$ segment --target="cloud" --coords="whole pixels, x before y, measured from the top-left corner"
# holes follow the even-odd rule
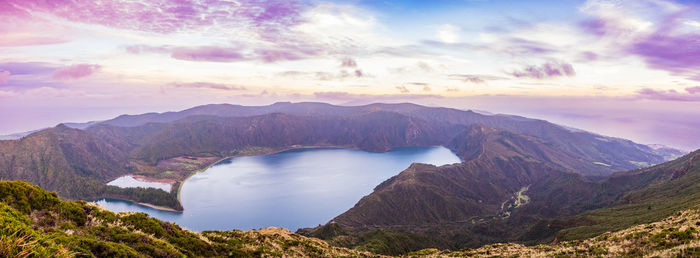
[[[213,46],[203,46],[199,47],[189,48],[184,47],[176,48],[172,50],[171,57],[181,60],[194,61],[221,62],[230,62],[244,60],[245,58],[239,53],[237,49],[217,47]]]
[[[589,62],[598,60],[600,57],[599,55],[591,51],[582,51],[584,52],[580,52],[577,56],[577,61],[584,62]]]
[[[256,60],[268,63],[279,61],[290,61],[304,59],[313,56],[317,56],[321,51],[310,45],[298,46],[281,45],[279,46],[259,47],[254,45],[248,45],[247,47],[235,46],[184,46],[180,47],[166,46],[130,45],[125,47],[126,51],[131,54],[153,53],[164,54],[169,54],[172,58],[189,61],[210,62],[234,62]]]
[[[0,87],[7,89],[12,89],[18,91],[23,91],[34,88],[43,87],[51,87],[60,88],[65,86],[62,82],[58,82],[53,79],[52,78],[53,73],[58,70],[60,66],[55,64],[42,62],[7,62],[3,63],[0,63],[0,74],[6,74],[3,79],[4,83],[0,83]]]
[[[690,94],[700,94],[700,86],[694,86],[696,87],[691,87],[684,89]]]
[[[160,46],[138,45],[127,45],[129,46],[125,46],[126,51],[131,54],[151,53],[168,53],[172,52],[173,47],[171,46]]]
[[[551,54],[559,53],[561,51],[558,48],[550,44],[543,42],[524,39],[516,37],[507,37],[488,44],[478,44],[459,42],[449,42],[429,40],[425,40],[420,43],[426,46],[449,50],[456,51],[485,52],[499,54],[506,54],[512,56],[545,56]],[[414,47],[409,45],[408,49],[412,49]]]
[[[354,72],[355,76],[358,77],[364,77],[365,75],[362,70],[358,69],[357,68]]]
[[[287,71],[276,74],[279,76],[300,78],[305,77],[323,81],[342,80],[352,78],[373,77],[365,73],[361,70],[358,69],[353,71],[349,72],[345,70],[339,70],[337,73],[321,71],[315,72],[293,71]]]
[[[667,71],[674,75],[683,76],[692,80],[700,81],[700,30],[691,24],[685,17],[694,13],[693,7],[683,5],[668,1],[631,1],[614,4],[601,1],[588,1],[581,10],[592,17],[579,25],[583,30],[602,39],[607,39],[616,43],[611,47],[618,53],[640,57],[649,68]]]
[[[561,62],[547,62],[541,65],[537,66],[527,66],[522,69],[518,71],[514,71],[509,73],[511,75],[518,78],[528,78],[543,79],[555,77],[566,76],[575,76],[576,74],[574,69],[572,65],[567,63]]]
[[[410,93],[409,89],[405,86],[401,85],[402,86],[396,86],[395,88],[399,90],[402,93]]]
[[[450,74],[447,79],[463,81],[464,82],[478,84],[485,83],[486,81],[499,80],[508,80],[508,78],[497,76],[490,75],[472,74]]]
[[[429,64],[421,61],[417,63],[418,68],[424,72],[433,72],[434,70]]]
[[[436,34],[437,38],[446,43],[454,43],[458,41],[459,39],[459,35],[458,35],[460,28],[456,26],[449,24],[444,24],[439,27]]]
[[[0,71],[0,84],[6,83],[9,78],[11,74],[10,71],[9,71],[3,70],[5,71]]]
[[[408,93],[408,90],[406,86],[416,86],[420,88],[421,88],[422,91],[430,91],[432,90],[428,83],[420,82],[406,82],[408,83],[404,83],[401,87],[407,91],[405,93]],[[401,88],[402,93],[404,93],[403,90]]]
[[[671,101],[700,101],[700,85],[699,86],[686,88],[684,93],[673,90],[656,90],[649,88],[645,88],[638,91],[638,97],[646,99],[660,100]]]
[[[664,28],[657,31],[651,35],[640,40],[629,46],[628,51],[630,53],[642,57],[648,66],[655,69],[665,70],[677,75],[685,76],[696,81],[700,81],[700,32],[671,35],[668,29]]]
[[[37,75],[48,74],[52,73],[57,70],[58,66],[53,64],[42,62],[7,62],[3,63],[0,63],[0,70],[9,71],[13,75]]]
[[[48,15],[73,22],[101,25],[112,28],[160,33],[169,33],[187,30],[191,30],[215,24],[224,26],[255,27],[261,34],[273,32],[300,23],[301,19],[300,13],[309,6],[296,1],[278,0],[269,1],[247,0],[232,1],[216,0],[199,1],[195,0],[166,0],[144,1],[115,0],[97,1],[83,1],[75,0],[53,1],[27,0],[5,0],[0,9],[0,13],[20,18],[26,18],[31,16],[44,17]]]
[[[11,91],[6,91],[0,90],[0,98],[6,98],[13,97],[17,94],[15,92]]]
[[[68,42],[69,40],[59,37],[52,37],[33,35],[28,35],[25,33],[9,33],[5,34],[0,39],[0,47],[9,47],[26,46],[41,45],[58,44]]]
[[[346,101],[357,101],[369,103],[372,102],[406,100],[429,99],[439,99],[444,98],[443,96],[431,94],[376,94],[378,95],[370,94],[356,94],[347,92],[337,91],[332,91],[328,92],[315,92],[314,95],[316,98],[325,100]]]
[[[174,87],[181,88],[204,88],[222,90],[235,91],[246,90],[246,87],[242,86],[223,84],[203,82],[181,83],[174,82],[169,84],[170,85]]]
[[[72,65],[67,67],[61,68],[55,71],[52,76],[53,79],[62,80],[78,79],[89,76],[101,69],[101,66],[96,64],[78,64],[76,65]]]
[[[357,63],[354,59],[347,57],[341,59],[341,67],[352,68],[353,68],[357,67]]]
[[[309,55],[316,54],[311,51],[307,53],[303,52],[298,49],[290,48],[283,48],[281,49],[259,49],[254,51],[258,56],[259,59],[265,62],[269,63],[279,61],[291,61],[303,59]]]
[[[388,68],[388,71],[392,73],[402,74],[411,73],[430,73],[435,72],[436,69],[435,69],[429,64],[425,62],[421,61],[420,61],[412,65],[404,66],[392,68]]]

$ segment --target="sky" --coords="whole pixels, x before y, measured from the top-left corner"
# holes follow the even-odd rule
[[[80,122],[109,119],[118,115],[179,110],[202,104],[217,103],[263,105],[281,101],[318,101],[352,106],[374,102],[405,102],[530,116],[607,135],[631,139],[643,143],[660,143],[689,150],[700,148],[700,3],[693,1],[639,0],[631,1],[588,0],[530,1],[470,0],[402,1],[342,0],[338,1],[182,0],[113,0],[91,1],[63,0],[0,0],[0,135],[53,126],[61,122]]]

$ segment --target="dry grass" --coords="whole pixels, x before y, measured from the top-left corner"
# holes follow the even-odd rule
[[[422,250],[408,255],[412,257],[542,257],[564,256],[571,257],[617,257],[621,256],[644,257],[672,257],[676,256],[691,257],[700,256],[700,234],[697,229],[700,225],[700,211],[693,209],[680,212],[661,221],[639,225],[623,230],[615,232],[609,232],[593,238],[576,241],[569,241],[548,245],[526,246],[512,243],[487,245],[476,249],[468,249],[457,251],[441,251],[433,249]]]

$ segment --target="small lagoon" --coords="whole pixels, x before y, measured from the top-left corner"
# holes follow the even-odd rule
[[[167,192],[171,192],[171,184],[169,183],[159,182],[144,180],[140,178],[131,175],[127,175],[118,178],[114,180],[107,183],[107,185],[111,185],[120,187],[125,188],[133,188],[137,187],[148,188],[152,188],[161,189]]]

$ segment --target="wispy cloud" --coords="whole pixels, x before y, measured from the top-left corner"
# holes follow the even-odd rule
[[[225,84],[216,83],[202,82],[196,82],[184,83],[174,82],[169,84],[170,85],[177,88],[193,88],[214,89],[218,90],[237,91],[246,90],[246,87],[242,86]]]
[[[316,72],[294,71],[294,70],[282,72],[277,74],[278,76],[298,78],[314,79],[324,81],[328,81],[337,80],[342,81],[342,80],[355,78],[356,79],[366,77],[373,77],[365,73],[361,70],[357,69],[349,71],[344,69],[341,69],[337,72],[318,71]]]
[[[679,92],[675,90],[656,90],[649,88],[645,88],[637,92],[639,97],[647,99],[659,100],[672,101],[700,101],[700,85],[695,87],[689,87],[685,89],[685,92]]]
[[[593,35],[616,42],[616,49],[619,53],[641,57],[649,68],[668,71],[673,74],[683,76],[691,80],[700,81],[700,30],[688,22],[687,17],[694,13],[694,7],[686,6],[669,1],[657,0],[659,1],[644,0],[624,2],[614,4],[602,1],[588,1],[582,10],[593,17],[580,24],[583,29]],[[653,16],[646,15],[638,10],[648,10]]]
[[[340,60],[341,61],[341,65],[339,66],[349,68],[353,68],[357,67],[357,62],[353,59],[349,57],[345,57]]]
[[[449,76],[448,74],[448,79],[461,81],[471,83],[479,84],[494,80],[507,80],[509,79],[504,77],[491,75],[473,74],[450,74]]]
[[[52,15],[69,21],[90,24],[96,24],[114,28],[161,33],[169,33],[186,30],[191,30],[216,24],[227,26],[245,26],[256,27],[260,33],[267,33],[276,31],[280,27],[284,28],[301,22],[300,12],[308,6],[300,2],[279,0],[267,1],[246,0],[234,1],[212,0],[205,1],[185,0],[127,1],[128,0],[87,1],[70,0],[60,1],[21,0],[6,0],[0,7],[0,13],[26,19],[31,16]]]
[[[519,70],[513,71],[508,74],[518,78],[528,78],[543,79],[555,77],[568,76],[575,76],[576,72],[571,64],[557,61],[552,61],[540,65],[536,65],[526,66]]]
[[[400,87],[402,88],[396,87],[399,88],[402,92],[403,93],[408,93],[408,86],[415,87],[416,87],[425,92],[428,92],[432,90],[432,89],[428,83],[422,82],[405,82],[407,83],[403,83]],[[406,89],[406,92],[403,92],[403,89]]]
[[[410,93],[410,90],[405,86],[403,85],[398,86],[394,87],[399,90],[400,93]]]
[[[0,71],[0,84],[6,83],[9,78],[11,74],[10,71],[6,71]]]
[[[687,33],[671,34],[672,24],[677,24],[678,20],[674,19],[668,23],[670,23],[652,34],[631,45],[628,50],[631,53],[642,57],[650,68],[669,71],[675,74],[686,76],[690,79],[700,82],[700,31],[693,33]]]
[[[204,46],[200,47],[188,48],[186,47],[176,48],[172,50],[171,56],[176,59],[191,61],[225,62],[241,61],[245,59],[243,55],[238,52],[238,49],[218,47],[212,46]]]
[[[78,65],[73,65],[58,69],[53,73],[52,78],[59,80],[66,80],[77,79],[89,76],[101,69],[101,66],[96,64],[76,64]]]
[[[360,103],[368,103],[384,101],[403,101],[425,99],[440,99],[445,98],[439,95],[429,94],[358,94],[342,91],[328,91],[326,92],[316,92],[312,95],[318,99],[330,101],[348,101]]]

